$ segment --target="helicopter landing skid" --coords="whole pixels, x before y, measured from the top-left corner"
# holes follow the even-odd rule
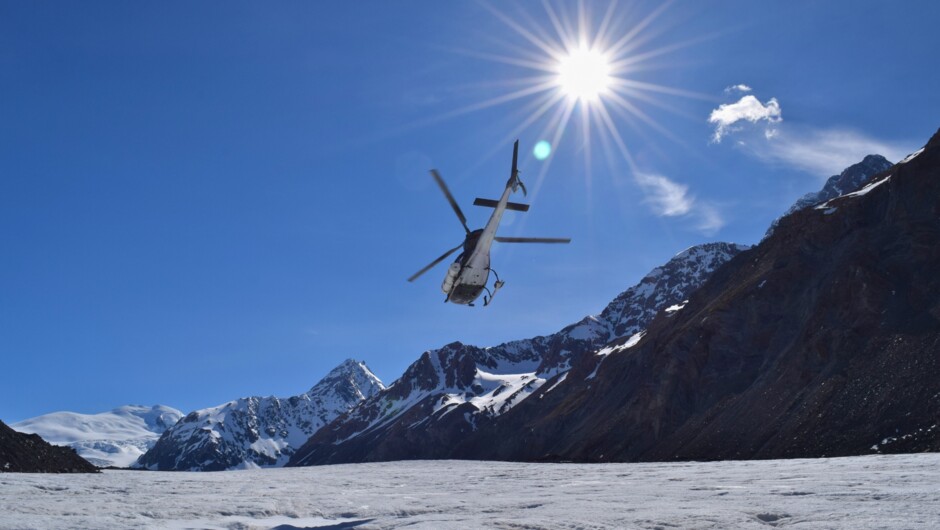
[[[499,290],[501,288],[505,285],[505,282],[500,280],[496,280],[492,293],[488,297],[484,295],[484,307],[489,305],[492,302],[495,295]],[[489,292],[488,288],[487,290],[488,294]]]
[[[489,296],[484,296],[484,307],[489,305],[492,301],[496,294],[505,284],[505,282],[499,279],[499,275],[494,269],[488,268],[487,270],[493,273],[496,279],[494,283],[494,288],[491,294],[489,290],[485,288]]]

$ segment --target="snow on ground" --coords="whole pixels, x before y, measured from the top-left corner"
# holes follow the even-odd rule
[[[429,529],[456,528],[756,528],[934,528],[940,518],[940,453],[808,460],[648,464],[539,464],[457,461],[423,461],[205,473],[177,472],[109,471],[96,475],[0,474],[0,529],[57,528],[351,528],[362,529],[389,528]]]

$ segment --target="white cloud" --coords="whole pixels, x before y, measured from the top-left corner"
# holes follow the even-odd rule
[[[750,86],[743,84],[739,84],[735,85],[729,86],[724,89],[724,92],[729,94],[735,92],[750,92],[753,90]]]
[[[840,172],[848,166],[857,163],[868,154],[879,154],[893,162],[899,161],[916,146],[916,143],[890,142],[876,139],[855,131],[844,129],[816,129],[792,125],[776,128],[773,134],[765,137],[766,141],[745,142],[744,146],[753,155],[766,161],[782,163],[824,178]]]
[[[687,214],[691,209],[695,199],[688,195],[688,186],[674,182],[664,176],[646,173],[637,173],[635,177],[645,194],[647,203],[651,204],[657,215],[664,216],[679,216]]]
[[[666,217],[687,217],[694,221],[696,229],[707,235],[712,235],[726,224],[718,208],[707,202],[702,201],[689,194],[689,186],[675,182],[664,176],[650,173],[636,173],[635,178],[645,195],[645,202],[650,204],[656,215]]]
[[[716,143],[720,142],[724,135],[740,129],[733,125],[741,121],[746,121],[752,123],[763,121],[770,123],[780,123],[782,111],[777,99],[772,98],[763,105],[754,95],[745,95],[736,103],[722,104],[711,112],[708,122],[717,125],[712,140]]]
[[[712,141],[717,143],[730,134],[735,133],[737,147],[766,162],[784,164],[823,178],[836,174],[870,154],[880,154],[893,162],[899,160],[914,147],[915,143],[882,141],[852,130],[835,128],[821,129],[790,123],[782,123],[782,111],[778,101],[773,97],[764,105],[755,96],[747,94],[734,103],[722,104],[711,112],[708,121],[716,126]],[[724,93],[745,92],[752,90],[746,85],[740,84],[727,87]],[[746,122],[756,126],[746,127]]]

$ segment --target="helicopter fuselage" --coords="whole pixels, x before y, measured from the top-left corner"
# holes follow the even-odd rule
[[[516,186],[517,177],[514,172],[508,181],[504,191],[487,223],[484,228],[470,232],[465,239],[463,252],[456,259],[449,269],[441,289],[447,294],[447,301],[457,304],[470,305],[483,293],[488,282],[490,270],[490,252],[499,224],[509,202],[509,198]]]
[[[525,195],[527,190],[518,177],[519,172],[517,167],[519,142],[517,139],[513,146],[512,170],[500,200],[476,198],[473,205],[493,208],[493,212],[483,229],[470,230],[466,218],[461,209],[436,169],[431,169],[430,173],[447,199],[465,231],[466,236],[463,243],[449,250],[408,278],[410,283],[446,259],[458,250],[462,251],[449,267],[441,288],[446,295],[445,302],[473,306],[473,302],[486,291],[484,298],[484,306],[489,305],[495,295],[505,283],[490,267],[490,252],[493,242],[510,243],[570,243],[570,238],[511,237],[495,236],[505,210],[528,211],[529,205],[510,202],[508,197],[520,188]],[[491,271],[496,278],[491,291],[486,287]]]

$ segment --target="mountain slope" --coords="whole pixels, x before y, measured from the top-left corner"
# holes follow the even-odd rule
[[[76,454],[73,449],[49,444],[38,435],[21,433],[14,430],[0,420],[0,472],[80,473],[98,472],[96,467]]]
[[[450,456],[523,460],[629,461],[636,460],[696,460],[832,456],[884,451],[940,450],[940,254],[940,131],[920,153],[877,175],[860,189],[783,218],[770,237],[718,270],[671,318],[657,317],[641,340],[612,346],[599,370],[588,363],[575,364],[565,381],[551,392],[539,392],[469,438]]]
[[[598,315],[585,318],[552,335],[510,342],[486,349],[455,343],[424,353],[397,381],[314,435],[294,456],[289,465],[417,458],[443,458],[470,432],[522,402],[543,385],[552,385],[561,380],[577,358],[619,337],[630,337],[645,328],[659,310],[681,303],[718,267],[746,248],[728,243],[710,243],[686,249],[664,265],[654,269],[635,286],[620,294]]]
[[[807,193],[795,202],[781,217],[774,221],[768,229],[764,237],[768,237],[774,230],[782,218],[786,217],[795,212],[816,205],[858,189],[865,182],[873,176],[890,168],[893,164],[880,155],[868,155],[860,162],[848,167],[838,175],[834,175],[829,178],[822,189],[818,191]]]
[[[100,467],[114,466],[127,467],[131,465],[155,443],[161,434],[176,423],[183,415],[179,410],[160,405],[149,407],[130,405],[99,414],[84,414],[69,412],[57,412],[28,419],[12,425],[19,432],[39,434],[44,440],[57,445],[66,445],[75,449],[80,456]]]
[[[138,460],[137,466],[155,470],[203,470],[208,471],[238,468],[275,467],[284,465],[295,450],[320,428],[365,399],[384,388],[381,382],[362,362],[347,360],[333,370],[306,393],[288,398],[264,397],[246,397],[218,406],[192,412],[163,434],[154,446]]]

